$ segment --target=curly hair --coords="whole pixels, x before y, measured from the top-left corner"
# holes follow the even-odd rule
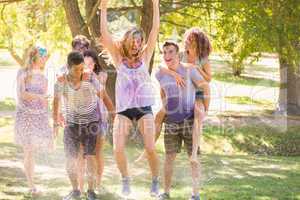
[[[86,36],[82,35],[76,35],[73,39],[71,43],[71,45],[73,49],[76,49],[76,46],[78,46],[82,48],[82,47],[86,47],[84,48],[89,49],[91,43],[89,39]]]
[[[199,28],[198,27],[194,27],[187,30],[184,35],[184,41],[188,40],[191,41],[195,41],[197,45],[197,53],[199,57],[200,60],[203,59],[207,58],[210,54],[212,50],[212,46],[207,35]]]

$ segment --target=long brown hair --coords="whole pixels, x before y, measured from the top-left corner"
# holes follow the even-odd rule
[[[143,31],[142,30],[135,27],[134,27],[130,29],[125,33],[118,46],[119,46],[121,56],[125,58],[130,58],[129,51],[130,46],[132,43],[135,37],[138,35],[141,37],[142,41],[142,48],[137,57],[137,59],[140,59],[141,56],[144,51],[145,45],[145,35]]]
[[[212,46],[207,35],[199,28],[198,27],[194,27],[187,30],[184,35],[184,41],[189,40],[193,40],[196,42],[197,46],[197,53],[199,57],[200,60],[208,58],[212,50]]]

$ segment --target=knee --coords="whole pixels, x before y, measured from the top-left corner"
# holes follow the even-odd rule
[[[115,155],[118,155],[123,154],[125,149],[123,145],[114,145],[114,149],[113,150]]]
[[[156,145],[147,145],[149,146],[145,146],[145,150],[148,155],[150,155],[150,156],[155,154],[156,153],[155,146]]]
[[[75,163],[77,162],[73,159],[68,159],[66,165],[66,169],[69,174],[72,173],[70,174],[77,173],[77,167],[79,164],[80,163]]]

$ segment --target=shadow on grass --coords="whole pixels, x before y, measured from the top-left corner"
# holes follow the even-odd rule
[[[237,127],[233,124],[228,124],[231,122],[225,122],[223,126],[215,126],[209,125],[205,126],[203,137],[206,142],[209,143],[213,141],[225,141],[235,149],[241,152],[248,153],[263,155],[290,156],[300,156],[300,126],[294,127],[289,128],[286,132],[282,132],[277,128],[264,125],[255,125],[251,126],[249,125]]]

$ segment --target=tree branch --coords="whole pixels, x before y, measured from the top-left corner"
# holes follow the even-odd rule
[[[169,23],[170,24],[184,28],[189,28],[189,26],[181,24],[179,24],[175,22],[168,20],[163,19],[163,20],[160,21],[162,22]]]
[[[0,0],[0,4],[3,3],[12,3],[24,1],[25,0]]]

